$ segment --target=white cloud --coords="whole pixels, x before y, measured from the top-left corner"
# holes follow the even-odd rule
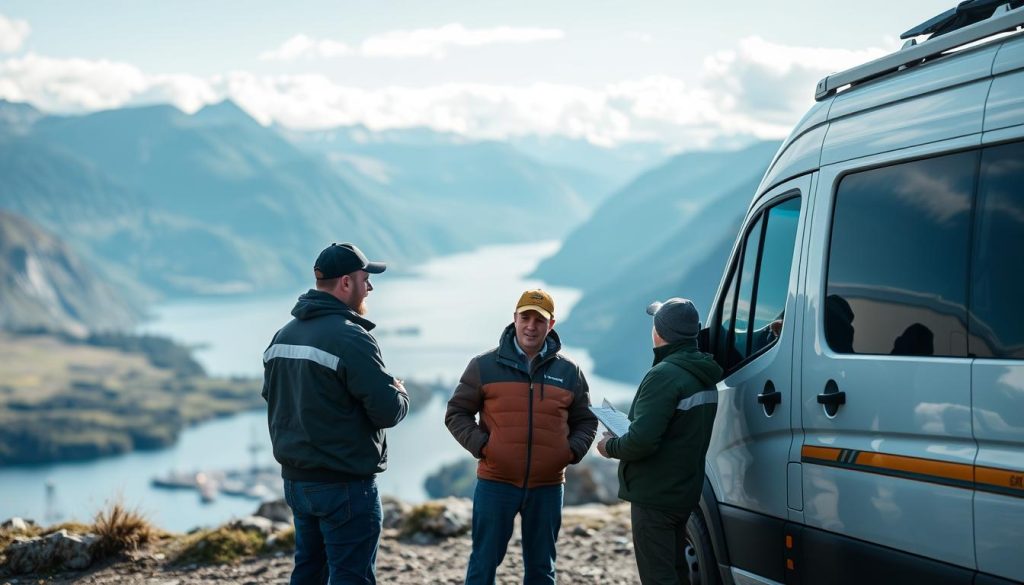
[[[29,53],[22,57],[9,58],[0,63],[1,97],[14,101],[29,101],[44,110],[63,112],[88,111],[115,107],[125,104],[135,95],[147,89],[149,84],[145,75],[137,68],[132,65],[104,60],[96,61],[81,59],[56,59]]]
[[[27,21],[21,20],[13,20],[0,13],[0,53],[13,53],[20,50],[31,29]]]
[[[813,90],[818,79],[831,72],[869,60],[885,52],[881,48],[856,51],[783,46],[754,37],[741,40],[734,50],[717,53],[706,60],[702,77],[689,81],[667,76],[653,76],[594,87],[541,83],[522,86],[455,83],[424,87],[397,86],[369,89],[344,85],[320,74],[268,76],[239,71],[208,77],[185,75],[148,75],[129,64],[106,61],[60,60],[31,54],[0,60],[0,98],[32,102],[46,111],[77,112],[144,103],[169,102],[188,112],[225,98],[233,99],[263,124],[275,123],[298,128],[319,128],[360,123],[374,129],[420,126],[481,138],[499,138],[520,134],[564,135],[606,144],[637,140],[661,140],[683,148],[698,148],[740,137],[782,138],[813,102]],[[316,41],[308,39],[290,49],[296,56],[318,51]],[[512,37],[495,34],[490,39]]]
[[[298,34],[288,39],[277,48],[273,50],[261,53],[260,60],[290,61],[302,58],[308,59],[319,58],[330,58],[348,55],[353,53],[353,49],[344,43],[328,39],[315,39],[303,34]]]
[[[755,36],[742,39],[736,49],[719,52],[705,59],[703,86],[723,99],[719,104],[724,128],[737,131],[745,129],[763,137],[777,137],[785,134],[813,102],[813,94],[817,82],[826,75],[875,59],[894,50],[897,46],[856,50],[790,46],[774,43]]]

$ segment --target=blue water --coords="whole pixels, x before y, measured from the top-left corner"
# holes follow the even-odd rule
[[[440,382],[452,388],[470,357],[495,346],[500,332],[511,320],[514,305],[521,291],[544,284],[524,277],[543,258],[557,250],[557,242],[486,247],[474,252],[435,259],[411,275],[380,274],[372,278],[376,288],[368,298],[369,318],[378,324],[377,336],[387,368],[399,378]],[[216,525],[254,511],[259,502],[221,495],[211,504],[202,504],[196,492],[159,490],[149,486],[151,478],[175,470],[224,469],[273,464],[263,410],[206,423],[186,431],[174,447],[156,452],[137,453],[90,462],[0,469],[0,520],[16,515],[46,522],[71,519],[87,520],[111,498],[120,495],[123,501],[142,510],[158,525],[173,531]],[[200,347],[195,355],[212,375],[262,375],[261,354],[273,333],[289,319],[289,312],[300,290],[291,295],[178,301],[156,307],[142,331],[161,333]],[[422,487],[425,477],[442,465],[467,456],[442,425],[446,398],[438,397],[388,433],[389,470],[379,476],[381,491],[414,503],[427,497]],[[629,400],[635,387],[592,376],[592,361],[568,339],[564,352],[578,360],[589,378],[593,402]],[[564,319],[581,296],[573,289],[546,287],[556,299],[556,317]],[[395,330],[417,328],[419,335],[398,335]],[[53,485],[52,497],[47,497],[46,483]]]

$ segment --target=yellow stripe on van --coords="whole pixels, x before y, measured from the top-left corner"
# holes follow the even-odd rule
[[[975,471],[976,475],[975,480],[980,489],[984,490],[989,487],[998,489],[985,491],[997,491],[1000,493],[1015,493],[1020,496],[1024,497],[1024,472],[985,467],[978,466]]]
[[[842,449],[835,448],[804,445],[801,452],[802,457],[832,461],[838,461]]]
[[[949,479],[971,483],[974,479],[974,470],[972,465],[947,462],[911,457],[878,453],[858,452],[854,464],[910,473],[937,478]]]
[[[1024,472],[908,456],[810,445],[803,445],[801,449],[801,460],[807,463],[840,468],[849,470],[886,475],[914,481],[928,482],[953,487],[1024,498]]]

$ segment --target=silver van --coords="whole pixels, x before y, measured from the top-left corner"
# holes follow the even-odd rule
[[[903,34],[910,39],[899,52],[824,79],[817,86],[815,104],[779,149],[750,205],[710,312],[702,342],[725,369],[701,506],[689,521],[686,547],[694,583],[858,583],[998,584],[1024,581],[1024,31],[1024,2],[969,0]]]

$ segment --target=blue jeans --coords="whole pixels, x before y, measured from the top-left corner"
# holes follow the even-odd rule
[[[324,584],[339,585],[344,584],[375,585],[375,565],[382,525],[382,508],[376,483],[374,479],[345,482],[315,482],[285,480],[285,499],[293,511],[295,527],[295,567],[291,577],[291,585]]]
[[[478,479],[474,495],[472,529],[472,549],[465,581],[466,585],[494,585],[497,568],[504,558],[513,531],[516,514],[521,515],[522,549],[525,573],[523,581],[525,585],[555,584],[556,542],[560,528],[564,488],[562,484],[526,489],[510,484],[482,479]]]

